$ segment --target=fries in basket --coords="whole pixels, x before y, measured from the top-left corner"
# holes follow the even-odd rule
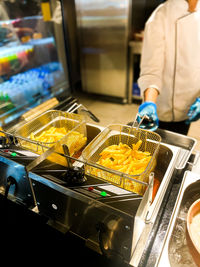
[[[133,148],[131,149],[128,145],[120,143],[119,145],[112,145],[104,149],[100,154],[101,157],[97,163],[106,167],[114,169],[125,173],[134,175],[142,173],[146,168],[151,158],[151,156],[149,152],[143,152],[138,150],[139,147],[141,143],[141,139],[136,143],[138,144],[133,144]]]
[[[145,152],[139,150],[143,140],[139,140],[136,144],[132,144],[132,148],[127,145],[120,142],[119,145],[112,145],[107,147],[99,154],[100,156],[99,160],[96,163],[101,165],[107,168],[110,168],[117,171],[131,175],[139,175],[143,173],[146,169],[152,157],[151,152],[143,151]],[[122,186],[121,183],[120,176],[110,173],[105,173],[99,169],[92,167],[91,174],[109,181]],[[123,188],[132,191],[141,195],[144,193],[145,186],[130,179],[125,179],[125,184],[123,184]],[[140,180],[141,176],[138,176],[136,179]]]
[[[87,139],[84,135],[76,131],[70,131],[63,127],[57,128],[59,127],[51,127],[47,130],[45,130],[39,135],[35,135],[32,133],[31,132],[30,139],[45,144],[45,146],[51,147],[51,146],[63,137],[68,134],[68,136],[66,144],[68,146],[69,150],[71,156],[75,153],[79,151],[86,143]]]

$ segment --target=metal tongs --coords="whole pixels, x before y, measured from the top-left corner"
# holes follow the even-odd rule
[[[135,127],[137,131],[140,128],[148,130],[150,130],[154,127],[155,127],[154,121],[153,120],[150,116],[146,115],[142,116],[138,113],[137,113],[132,125],[131,128]],[[140,119],[141,119],[139,123],[138,122],[137,118],[140,117]]]

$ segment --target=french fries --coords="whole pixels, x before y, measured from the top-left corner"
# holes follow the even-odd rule
[[[145,152],[141,151],[138,150],[142,143],[141,139],[137,143],[132,145],[132,150],[128,145],[120,143],[119,145],[113,145],[106,148],[100,153],[100,158],[97,163],[105,167],[107,167],[127,174],[134,175],[141,174],[146,168],[152,156],[149,152]]]
[[[60,128],[52,127],[49,130],[45,130],[39,135],[38,136],[31,133],[30,138],[32,140],[41,142],[46,143],[51,143],[55,142],[59,140],[67,134],[67,130],[64,127]]]
[[[30,138],[31,140],[40,142],[45,144],[45,146],[51,147],[52,145],[63,137],[68,134],[68,139],[67,137],[66,145],[68,146],[70,155],[72,156],[73,154],[77,152],[86,144],[87,138],[82,134],[76,131],[70,131],[63,127],[57,128],[59,127],[52,127],[47,130],[42,131],[42,133],[38,135],[34,135],[34,133],[31,133]],[[37,145],[31,144],[29,146],[30,149],[35,150]],[[41,153],[44,151],[39,151],[37,152]],[[37,149],[39,148],[38,146]]]
[[[140,180],[141,176],[139,175],[144,172],[148,165],[152,157],[151,152],[143,151],[145,152],[139,150],[142,144],[142,140],[139,140],[136,144],[132,144],[132,148],[127,145],[120,142],[119,145],[112,145],[107,147],[99,154],[100,156],[99,160],[96,163],[108,168],[122,172],[131,175],[138,175],[135,179]],[[105,179],[126,189],[139,194],[143,195],[145,188],[145,186],[127,178],[124,179],[124,184],[122,184],[121,176],[114,174],[110,173],[93,167],[90,168],[90,173],[98,177]]]

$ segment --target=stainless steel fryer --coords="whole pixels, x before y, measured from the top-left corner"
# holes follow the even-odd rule
[[[178,136],[182,141],[181,147],[167,141],[173,139],[174,135],[169,132],[164,132],[164,137],[159,149],[157,165],[154,174],[161,182],[160,186],[153,203],[149,203],[148,189],[143,197],[93,177],[87,176],[87,183],[77,186],[66,186],[65,182],[59,178],[64,169],[51,169],[52,165],[46,164],[46,159],[45,155],[30,159],[26,162],[23,158],[18,157],[14,159],[5,153],[0,158],[0,167],[6,168],[1,178],[1,186],[2,192],[4,192],[7,178],[13,175],[17,181],[24,181],[31,182],[31,187],[28,193],[22,187],[23,194],[17,195],[15,191],[15,196],[24,200],[31,196],[31,189],[35,200],[34,212],[45,215],[48,219],[48,223],[59,231],[64,232],[69,231],[84,240],[87,246],[109,257],[119,257],[124,261],[134,266],[138,266],[141,257],[148,239],[151,234],[151,230],[156,220],[158,212],[169,184],[175,173],[180,171],[184,168],[196,142],[194,139],[184,136]],[[88,164],[80,157],[74,165]],[[18,167],[20,172],[14,173],[10,170]],[[51,148],[47,156],[56,152]],[[92,129],[99,128],[90,125],[88,128]],[[137,229],[136,225],[140,225],[140,233]],[[27,174],[25,170],[27,166],[29,166]],[[38,158],[42,160],[37,161]]]

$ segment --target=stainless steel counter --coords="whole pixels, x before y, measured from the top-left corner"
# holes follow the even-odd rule
[[[188,170],[183,173],[183,179],[180,175],[176,176],[174,180],[169,186],[163,201],[162,206],[158,215],[156,223],[154,226],[151,237],[141,260],[138,266],[142,267],[146,266],[167,267],[181,267],[185,265],[181,265],[186,263],[185,267],[186,266],[195,267],[196,266],[191,256],[187,246],[185,234],[185,223],[188,206],[186,207],[182,206],[182,210],[180,209],[184,192],[188,185],[200,179],[200,171],[199,173],[200,165],[199,156],[197,152],[197,155],[192,155],[192,161],[196,162],[194,167],[189,163],[187,167]],[[192,203],[197,195],[193,196],[195,197],[191,197],[190,202]],[[177,246],[173,247],[174,243]]]

